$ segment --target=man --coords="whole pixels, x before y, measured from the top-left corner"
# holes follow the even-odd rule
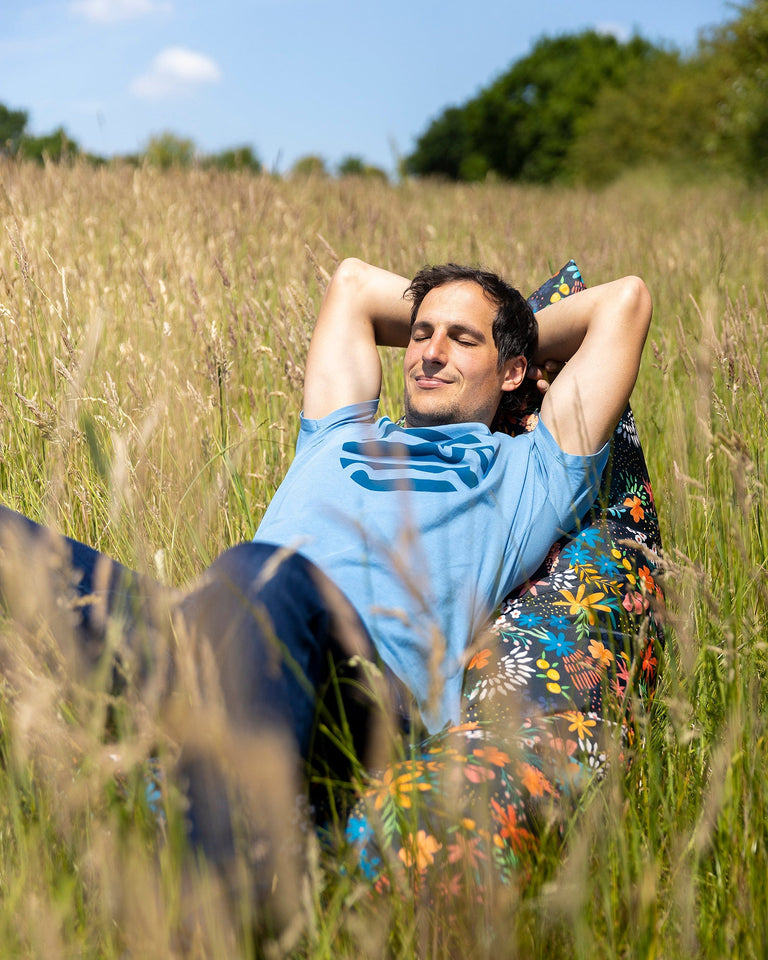
[[[643,282],[632,277],[589,290],[539,311],[538,346],[534,316],[520,294],[492,274],[451,265],[425,269],[412,281],[356,260],[345,260],[334,274],[321,306],[307,358],[302,421],[296,459],[268,509],[254,539],[294,548],[321,569],[352,603],[382,661],[417,704],[430,733],[458,718],[464,651],[500,600],[538,567],[555,538],[573,528],[592,503],[607,454],[606,444],[634,386],[651,314],[651,300]],[[500,402],[519,387],[527,373],[541,380],[544,360],[570,361],[544,395],[539,426],[532,434],[514,439],[490,430]],[[405,425],[373,421],[382,380],[377,346],[404,347]]]

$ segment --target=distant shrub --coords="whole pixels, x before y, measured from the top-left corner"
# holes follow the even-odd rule
[[[144,150],[144,158],[148,164],[163,169],[178,167],[188,167],[194,162],[196,155],[196,148],[193,140],[180,137],[169,131],[166,131],[150,138]]]
[[[291,169],[290,173],[292,177],[324,177],[328,176],[328,172],[325,159],[320,156],[313,154],[309,154],[301,157],[296,160]]]
[[[204,165],[223,171],[234,171],[247,170],[259,174],[263,168],[261,162],[249,144],[236,147],[229,148],[215,154],[210,155],[205,158]]]
[[[388,177],[385,171],[379,167],[366,163],[362,157],[355,155],[348,155],[341,160],[337,167],[337,173],[339,177],[357,176],[360,177],[377,178],[388,182]]]

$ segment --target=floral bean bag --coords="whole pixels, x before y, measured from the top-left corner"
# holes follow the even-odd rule
[[[664,597],[654,575],[660,540],[652,491],[632,412],[628,406],[616,429],[598,500],[575,534],[556,541],[536,575],[506,597],[491,631],[468,654],[463,690],[463,721],[415,746],[406,758],[389,766],[379,778],[371,779],[347,823],[346,835],[362,873],[379,891],[393,884],[405,890],[429,889],[431,896],[453,895],[497,881],[523,880],[544,836],[556,836],[578,797],[603,771],[612,743],[619,753],[633,740],[630,699],[650,697],[656,680],[657,652],[663,638],[660,617]],[[572,260],[528,299],[534,310],[585,288],[578,268]],[[540,397],[531,389],[516,412],[504,414],[494,427],[515,433],[535,426]]]

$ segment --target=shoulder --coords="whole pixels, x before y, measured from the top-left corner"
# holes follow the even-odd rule
[[[370,400],[343,406],[318,419],[306,417],[302,411],[300,418],[300,424],[298,444],[299,449],[303,446],[315,443],[335,431],[351,426],[365,426],[370,429],[375,423],[375,417],[378,407],[378,400]]]

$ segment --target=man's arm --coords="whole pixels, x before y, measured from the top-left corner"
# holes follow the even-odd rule
[[[627,277],[570,296],[539,311],[539,345],[535,361],[541,367],[547,360],[568,361],[546,393],[541,408],[541,417],[563,451],[575,454],[595,453],[610,437],[625,407],[635,383],[652,312],[651,296],[643,281],[636,277]]]
[[[410,282],[405,278],[355,259],[346,259],[337,268],[325,293],[311,339],[306,365],[303,404],[304,416],[317,420],[344,406],[378,398],[381,386],[381,366],[376,345],[407,347],[410,331],[410,304],[402,297]]]

